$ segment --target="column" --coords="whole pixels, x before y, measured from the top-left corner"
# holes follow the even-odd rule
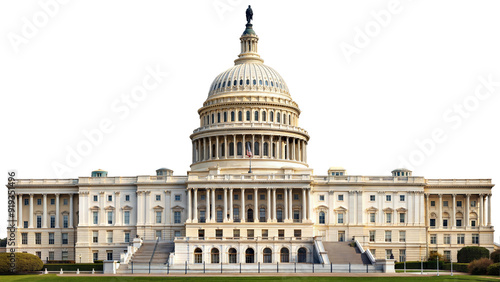
[[[293,190],[294,189],[290,188],[288,194],[289,198],[288,213],[288,218],[292,223],[293,221]]]
[[[100,206],[99,204],[100,210],[99,216],[100,222],[99,220],[100,225],[106,224],[105,223],[105,213],[104,206],[105,208],[104,201],[105,195],[103,191],[100,191],[99,194],[99,200]]]
[[[59,223],[59,216],[60,212],[59,208],[60,210],[59,203],[59,193],[57,193],[55,194],[56,198],[56,209],[55,228],[60,228]]]
[[[419,211],[419,208],[417,208],[417,197],[421,196],[420,195],[419,193],[415,192],[413,194],[413,199],[412,216],[412,224],[415,225],[416,221],[416,215],[418,209]]]
[[[151,191],[145,191],[145,198],[144,196],[145,204],[145,224],[147,225],[151,224],[150,203],[150,197]]]
[[[34,199],[34,195],[32,194],[30,194],[30,198],[29,215],[29,226],[27,227],[32,228],[33,228],[33,213]]]
[[[306,216],[307,212],[306,205],[306,191],[304,187],[302,190],[302,222],[306,221],[307,217]]]
[[[207,159],[210,160],[211,160],[213,155],[212,148],[211,138],[208,138],[208,148],[207,153],[208,151],[208,155]]]
[[[311,188],[309,188],[307,189],[308,195],[307,194],[308,200],[307,207],[308,209],[308,220],[312,220],[312,197]]]
[[[478,206],[479,204],[479,213],[478,218],[479,216],[478,225],[479,226],[483,226],[484,212],[483,203],[484,201],[483,194],[480,194],[479,197]]]
[[[224,136],[224,159],[227,159],[228,153],[227,137],[228,136]]]
[[[47,228],[47,194],[43,194],[43,209],[42,224],[42,228]]]
[[[254,146],[255,142],[255,136],[256,135],[252,134],[252,141],[251,146],[252,154],[255,155],[255,150]],[[261,153],[260,151],[259,153]]]
[[[289,137],[286,137],[286,145],[287,143],[286,150],[286,159],[289,160],[291,159],[290,154],[290,150]]]
[[[302,161],[301,148],[301,141],[299,138],[297,143],[298,149],[298,154],[297,159],[298,161]]]
[[[439,207],[438,222],[436,227],[439,229],[442,227],[442,194],[440,194],[438,195],[439,199]]]
[[[285,223],[288,219],[288,189],[284,188],[286,189],[283,189],[284,195],[284,221]]]
[[[73,206],[73,196],[75,195],[71,194],[68,194],[70,195],[69,212],[69,219],[68,228],[73,228],[73,213],[74,215]]]
[[[295,138],[291,138],[291,153],[290,158],[291,160],[295,160]]]
[[[243,224],[246,220],[245,199],[245,189],[243,188],[241,188],[241,204],[240,213],[241,221]]]
[[[363,225],[363,213],[364,215],[363,209],[362,198],[363,192],[361,191],[357,191],[357,224],[361,225],[362,223]]]
[[[119,191],[115,191],[115,198],[114,196],[115,202],[115,216],[114,225],[121,225],[122,218],[121,213],[121,206],[120,197],[120,193]]]
[[[269,157],[273,159],[275,158],[275,155],[276,153],[273,148],[273,137],[271,134],[270,138],[269,147]]]
[[[456,225],[456,194],[452,194],[452,202],[453,200],[452,209],[452,214],[453,212],[451,219],[452,217],[451,229],[455,229]]]
[[[233,222],[233,212],[234,208],[233,201],[234,198],[233,193],[233,188],[230,188],[229,193],[230,191],[229,196],[230,198],[229,201],[230,206],[229,204],[230,214],[229,221],[232,222]]]
[[[491,198],[492,194],[488,194],[488,218],[487,225],[490,226],[491,226]]]
[[[206,138],[203,138],[203,152],[202,161],[206,160],[207,151],[206,148]]]
[[[347,222],[350,226],[351,225],[354,223],[355,213],[354,201],[353,197],[354,191],[348,191],[348,203]]]
[[[22,211],[23,207],[22,198],[22,194],[19,194],[18,197],[19,201],[18,210],[18,214],[17,218],[18,222],[18,228],[23,228],[23,216]]]
[[[467,228],[469,225],[469,221],[470,205],[470,194],[466,194],[466,210],[464,219],[465,219],[464,227]]]
[[[271,202],[271,188],[267,188],[267,222],[271,222],[271,209],[272,211]]]
[[[282,150],[282,145],[281,136],[279,136],[279,139],[277,147],[277,153],[276,158],[278,159],[282,159],[282,154],[283,152],[282,153],[283,148]]]
[[[233,158],[236,158],[237,153],[236,148],[236,135],[233,135]]]
[[[272,221],[275,222],[277,222],[277,213],[276,196],[276,188],[274,188],[272,189],[273,197],[273,201],[272,205],[273,217]]]
[[[189,187],[188,189],[188,195],[187,199],[188,205],[188,217],[186,221],[188,223],[190,223],[192,218],[192,201],[191,197],[192,197],[191,189]]]
[[[261,135],[261,140],[260,144],[259,148],[260,146],[259,150],[261,158],[264,156],[264,149],[263,151],[264,145],[264,135]],[[270,151],[269,147],[268,146],[268,155]]]
[[[382,225],[383,224],[385,223],[384,220],[383,201],[384,203],[384,192],[380,191],[378,191],[377,199],[378,207],[379,205],[378,212],[378,224]]]
[[[246,144],[245,140],[246,140],[244,133],[242,136],[242,158],[245,158],[246,154]],[[235,154],[237,153],[236,151]]]
[[[216,136],[216,149],[215,154],[216,158],[214,159],[219,159],[219,136]]]
[[[217,220],[215,206],[215,199],[216,189],[214,188],[212,188],[212,194],[211,192],[212,200],[212,222],[216,222]]]
[[[254,222],[259,222],[259,216],[258,199],[258,189],[256,188],[254,188]]]
[[[210,189],[208,188],[206,188],[206,198],[205,196],[206,202],[205,217],[206,217],[205,221],[208,222],[212,221],[211,220],[211,216],[210,201]]]
[[[197,192],[198,188],[194,188],[194,195],[193,200],[194,204],[193,205],[194,211],[193,218],[192,222],[195,223],[199,222],[198,221],[198,208],[197,197],[198,199]]]
[[[142,198],[142,191],[138,191],[136,192],[137,198],[137,225],[142,225],[143,223],[143,218],[142,214],[143,210],[142,203],[143,203]]]
[[[223,188],[223,196],[224,202],[223,209],[224,207],[223,214],[223,222],[227,222],[228,221],[227,212],[227,188]]]

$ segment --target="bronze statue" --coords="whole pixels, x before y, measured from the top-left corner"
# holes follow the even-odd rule
[[[249,5],[246,11],[247,24],[250,24],[250,21],[253,20],[253,12],[250,5]]]

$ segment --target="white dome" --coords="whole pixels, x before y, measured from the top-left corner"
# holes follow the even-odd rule
[[[218,75],[212,84],[209,93],[208,97],[222,93],[245,91],[251,91],[266,92],[285,95],[288,97],[290,96],[286,83],[276,70],[261,63],[242,63],[234,66]]]

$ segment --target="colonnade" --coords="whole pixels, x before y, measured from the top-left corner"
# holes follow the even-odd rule
[[[17,194],[18,202],[17,210],[18,214],[17,216],[18,220],[17,224],[19,228],[24,228],[23,212],[24,200],[25,200],[24,195],[29,196],[29,207],[28,224],[28,228],[32,228],[36,227],[34,223],[34,205],[35,207],[34,198],[35,194],[31,193],[29,194]],[[49,222],[48,218],[47,199],[48,193],[42,193],[42,203],[43,209],[41,219],[42,217],[42,223],[41,228],[48,228]],[[60,228],[60,199],[61,193],[54,193],[55,197],[55,205],[56,209],[55,214],[55,224],[54,228]],[[69,193],[69,211],[68,228],[73,228],[73,194]]]

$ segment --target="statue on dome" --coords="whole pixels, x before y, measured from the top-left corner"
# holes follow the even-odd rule
[[[250,5],[249,5],[246,11],[246,14],[247,24],[250,24],[251,20],[253,20],[253,12]]]

